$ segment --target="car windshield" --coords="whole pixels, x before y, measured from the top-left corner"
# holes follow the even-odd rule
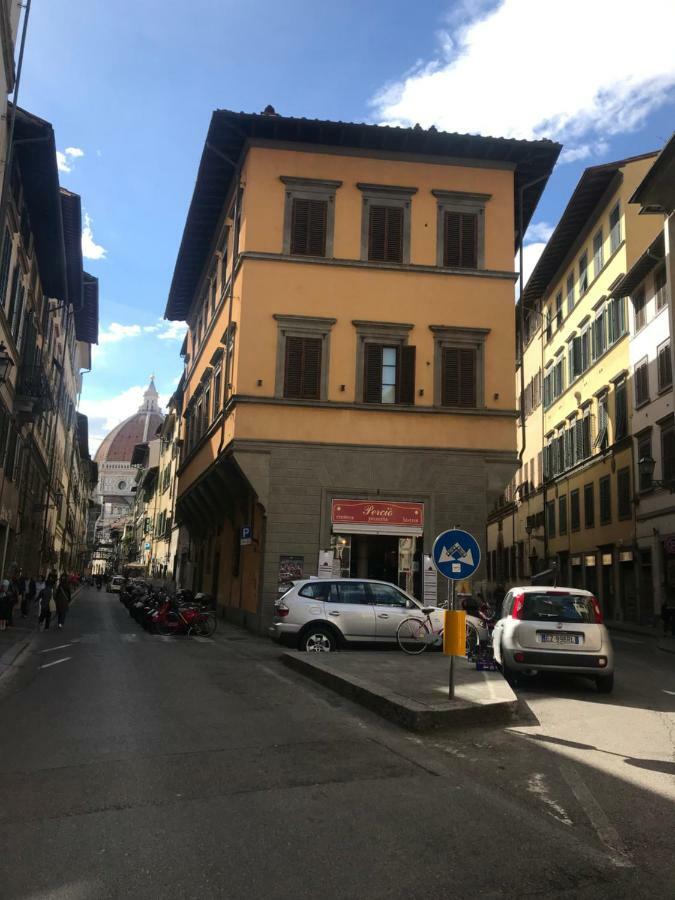
[[[566,593],[527,593],[524,597],[524,604],[521,619],[535,621],[582,623],[594,623],[595,617],[592,602],[589,596]]]

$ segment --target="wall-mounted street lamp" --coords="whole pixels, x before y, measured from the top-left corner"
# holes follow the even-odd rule
[[[6,348],[4,342],[0,342],[0,383],[6,382],[10,371],[14,363]]]
[[[639,459],[638,464],[638,469],[641,480],[648,480],[651,487],[661,488],[666,487],[672,492],[675,490],[675,483],[672,479],[667,481],[654,479],[653,475],[656,463],[654,459],[650,454]]]

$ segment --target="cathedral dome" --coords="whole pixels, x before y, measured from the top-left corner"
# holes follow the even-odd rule
[[[144,394],[144,400],[137,412],[115,427],[103,440],[95,455],[95,461],[99,464],[110,462],[130,462],[135,445],[152,439],[163,420],[158,403],[159,396],[154,384],[155,379],[151,378],[148,388]]]

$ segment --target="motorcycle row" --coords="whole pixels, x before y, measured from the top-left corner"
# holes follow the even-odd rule
[[[120,592],[120,600],[134,620],[150,633],[165,635],[185,635],[209,637],[216,631],[217,621],[210,596],[199,592],[196,596],[190,590],[180,590],[172,595],[162,588],[156,589],[140,579],[125,583]]]

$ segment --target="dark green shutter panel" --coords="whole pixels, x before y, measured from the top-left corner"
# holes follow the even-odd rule
[[[382,399],[382,345],[367,342],[364,346],[364,383],[363,398],[365,403],[381,403]]]
[[[442,405],[470,408],[476,406],[476,353],[475,349],[455,348],[443,348],[443,354],[441,400]]]
[[[293,198],[292,205],[290,253],[296,255],[325,256],[326,251],[327,209],[328,203],[324,200],[314,200]]]
[[[675,477],[675,430],[670,429],[662,431],[662,466],[663,480],[670,483]]]
[[[368,259],[375,261],[394,262],[401,263],[403,259],[403,237],[404,209],[400,207],[377,205],[369,205]]]
[[[321,338],[303,338],[304,347],[304,351],[302,385],[302,397],[305,399],[320,399],[321,391],[321,358],[322,342]]]
[[[471,268],[477,268],[478,250],[478,216],[474,213],[463,213],[451,211],[446,211],[444,218],[444,266],[448,267]]]
[[[416,350],[415,346],[402,346],[398,352],[397,391],[397,403],[410,405],[414,404],[415,385],[415,370]]]
[[[288,398],[301,398],[302,392],[303,339],[298,337],[287,337],[286,340],[284,388],[284,396]]]

